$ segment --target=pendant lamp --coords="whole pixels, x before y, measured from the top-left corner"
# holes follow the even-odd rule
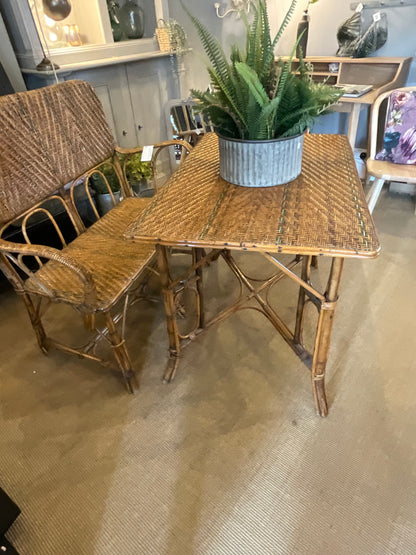
[[[70,14],[71,10],[71,5],[69,0],[42,0],[42,4],[44,13],[50,18],[56,21],[60,21],[66,18]]]
[[[55,21],[60,21],[66,18],[71,13],[71,5],[69,0],[42,0],[43,13]],[[53,63],[46,55],[42,39],[40,41],[44,58],[36,67],[37,70],[42,71],[50,71],[59,69],[58,65]],[[36,16],[44,43],[47,45],[46,37],[45,37],[40,19],[38,8],[35,0],[34,5]],[[32,9],[31,11],[32,17],[33,17]]]

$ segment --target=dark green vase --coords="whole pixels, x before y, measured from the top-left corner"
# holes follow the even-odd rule
[[[139,39],[143,37],[144,33],[144,10],[133,0],[129,0],[119,9],[119,17],[121,28],[125,36],[129,39]]]
[[[119,19],[119,10],[120,8],[118,2],[114,0],[107,0],[107,4],[112,32],[114,42],[119,42],[122,38],[122,31]]]

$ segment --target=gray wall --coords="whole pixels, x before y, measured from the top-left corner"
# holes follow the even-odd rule
[[[334,56],[337,49],[336,32],[339,25],[352,14],[350,7],[351,0],[321,0],[310,7],[311,19],[308,46],[308,55]],[[376,52],[376,56],[414,56],[416,51],[416,7],[406,7],[385,9],[388,20],[389,36],[386,45]],[[244,26],[233,14],[221,20],[215,16],[214,0],[184,0],[191,10],[220,40],[227,49],[234,41],[244,41]],[[205,88],[209,83],[199,40],[192,25],[180,6],[179,0],[171,0],[169,4],[170,15],[184,26],[188,34],[190,46],[194,49],[193,54],[186,57],[189,70],[188,87]],[[303,0],[298,2],[298,7],[276,50],[279,55],[288,55],[295,41],[297,24],[307,3]],[[321,117],[314,128],[316,132],[347,133],[347,119],[345,115],[336,113]],[[273,32],[276,32],[290,4],[290,0],[268,0],[270,21]],[[366,146],[367,122],[364,111],[360,121],[357,145]],[[412,64],[407,84],[416,84],[416,64]],[[230,0],[222,0],[221,11],[230,6]],[[367,11],[362,15],[369,20],[373,11]]]
[[[6,94],[14,91],[18,92],[26,89],[9,37],[1,15],[0,16],[0,65],[2,69],[0,76],[0,86],[1,94]]]

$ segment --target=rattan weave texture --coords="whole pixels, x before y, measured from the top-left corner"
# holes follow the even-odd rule
[[[361,183],[347,137],[335,135],[306,135],[305,140],[302,173],[296,180],[286,185],[264,188],[245,188],[228,183],[219,176],[218,141],[215,134],[207,134],[180,168],[137,220],[127,231],[126,237],[169,245],[194,245],[203,247],[239,249],[243,248],[273,252],[319,255],[324,254],[346,257],[374,257],[378,255],[380,247],[375,228],[367,207]]]
[[[69,256],[93,275],[97,293],[97,302],[91,309],[95,311],[104,310],[112,306],[135,280],[154,256],[154,247],[147,243],[132,243],[125,240],[122,235],[126,225],[134,220],[147,203],[146,199],[128,198],[118,205],[63,249],[63,254]],[[36,279],[30,278],[25,283],[26,292],[45,295],[44,291],[39,285],[38,279],[53,291],[53,297],[71,304],[79,305],[83,303],[85,294],[82,282],[70,269],[56,261],[51,260],[36,272]]]
[[[101,104],[88,83],[75,80],[27,92],[0,97],[0,224],[18,215],[90,168],[111,156],[115,146],[111,131],[106,121]]]

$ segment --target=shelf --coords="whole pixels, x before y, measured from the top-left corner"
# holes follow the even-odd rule
[[[68,72],[77,71],[99,67],[112,65],[136,61],[141,61],[145,60],[165,57],[170,55],[170,52],[154,51],[140,54],[134,54],[122,56],[113,56],[108,58],[65,64],[60,65],[60,69],[56,70],[57,74],[67,73]],[[48,77],[55,74],[53,71],[39,71],[35,69],[21,69],[22,73]]]
[[[388,0],[384,1],[380,0],[378,1],[362,2],[363,9],[384,9],[400,7],[407,7],[416,6],[416,0]],[[355,10],[360,4],[360,2],[355,2],[350,5],[351,10]]]

